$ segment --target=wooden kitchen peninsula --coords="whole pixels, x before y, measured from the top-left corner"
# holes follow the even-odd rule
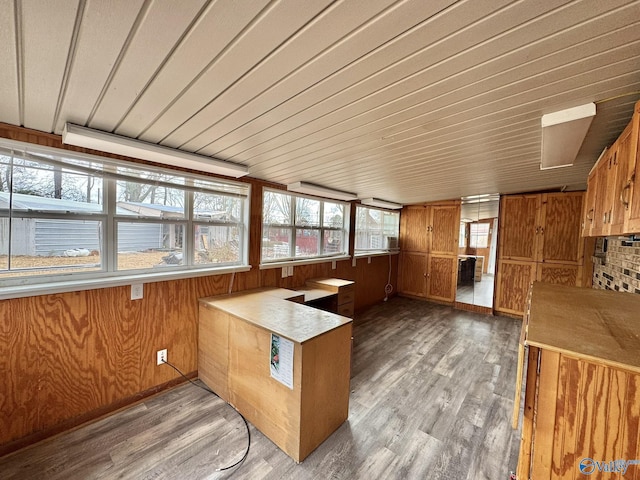
[[[523,373],[525,346],[529,350],[527,367],[522,435],[517,474],[519,480],[529,479],[576,478],[581,474],[596,473],[594,461],[607,463],[618,459],[635,460],[640,456],[639,420],[640,416],[640,295],[534,282],[522,330],[514,411],[514,426],[518,424],[519,395]],[[627,478],[638,478],[640,465],[630,465]]]
[[[250,422],[297,462],[301,462],[347,419],[349,398],[352,319],[301,304],[299,292],[275,288],[264,288],[201,299],[199,314],[198,370],[200,379],[247,418]],[[293,342],[293,389],[271,377],[270,363],[272,333]]]

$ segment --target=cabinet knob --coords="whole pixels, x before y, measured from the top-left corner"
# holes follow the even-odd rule
[[[591,224],[593,221],[594,213],[594,209],[592,208],[587,212],[586,218]]]
[[[620,202],[624,205],[625,209],[629,209],[629,202],[628,195],[625,195],[625,192],[630,192],[631,185],[634,178],[632,177],[627,183],[621,191],[620,194]]]

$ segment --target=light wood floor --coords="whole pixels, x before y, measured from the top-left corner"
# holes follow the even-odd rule
[[[408,299],[394,298],[388,302],[371,308],[357,317],[349,420],[300,465],[296,464],[257,430],[251,426],[252,443],[248,459],[238,470],[216,473],[216,468],[233,462],[241,457],[246,445],[246,430],[236,412],[214,396],[194,386],[186,384],[101,420],[0,459],[0,479],[219,479],[364,479],[495,480],[506,479],[516,465],[519,433],[511,429],[510,420],[513,399],[519,320],[487,316]]]

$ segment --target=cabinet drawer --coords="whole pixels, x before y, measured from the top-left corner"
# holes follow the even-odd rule
[[[336,312],[340,315],[347,317],[352,318],[354,313],[354,303],[352,302],[350,303],[346,303],[338,306],[338,311]]]
[[[338,304],[340,305],[348,303],[354,303],[355,292],[353,287],[341,287],[338,293]]]

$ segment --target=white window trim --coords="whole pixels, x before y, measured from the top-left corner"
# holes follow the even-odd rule
[[[395,249],[393,250],[380,250],[370,251],[366,252],[362,250],[358,251],[354,256],[356,258],[360,258],[373,257],[393,255],[400,255],[400,249]]]
[[[167,186],[192,193],[185,195],[188,208],[194,191],[200,191],[205,193],[216,192],[211,189],[189,186],[189,180],[220,183],[239,186],[247,191],[241,213],[242,221],[239,226],[244,232],[240,263],[217,265],[213,264],[193,265],[184,265],[173,271],[166,270],[158,271],[149,269],[131,270],[115,270],[115,245],[117,222],[127,222],[183,224],[185,229],[185,235],[192,235],[194,225],[220,225],[220,222],[210,222],[195,217],[191,214],[182,219],[149,219],[134,217],[130,219],[118,215],[111,209],[100,213],[90,214],[63,214],[55,212],[22,212],[16,216],[23,217],[101,221],[105,225],[112,225],[110,232],[103,240],[104,257],[101,269],[87,272],[77,271],[57,274],[29,275],[0,278],[0,300],[50,294],[61,293],[127,285],[134,283],[146,283],[249,271],[252,267],[248,262],[251,185],[245,182],[231,181],[215,177],[161,167],[149,166],[147,170],[186,178],[187,185],[169,184]],[[112,166],[131,167],[144,170],[144,165],[88,154],[81,153],[6,139],[0,139],[0,147],[15,151],[20,157],[38,161],[37,154],[54,155],[76,160],[100,163],[105,166],[105,170]],[[115,197],[115,175],[107,173],[102,178],[112,178],[105,186],[104,199],[106,204],[111,196]],[[184,248],[184,256],[191,254],[191,240]],[[238,196],[235,192],[220,191],[217,193]]]
[[[370,257],[381,256],[392,254],[400,254],[400,248],[386,249],[374,249],[370,250],[364,249],[356,249],[354,244],[354,258]],[[357,231],[357,209],[362,208],[370,210],[378,210],[382,212],[391,213],[398,213],[398,233],[396,237],[399,241],[400,231],[400,223],[399,221],[400,213],[395,211],[391,211],[383,208],[367,206],[368,205],[356,205],[356,218],[354,226],[355,233],[354,234],[357,240],[358,229]]]

